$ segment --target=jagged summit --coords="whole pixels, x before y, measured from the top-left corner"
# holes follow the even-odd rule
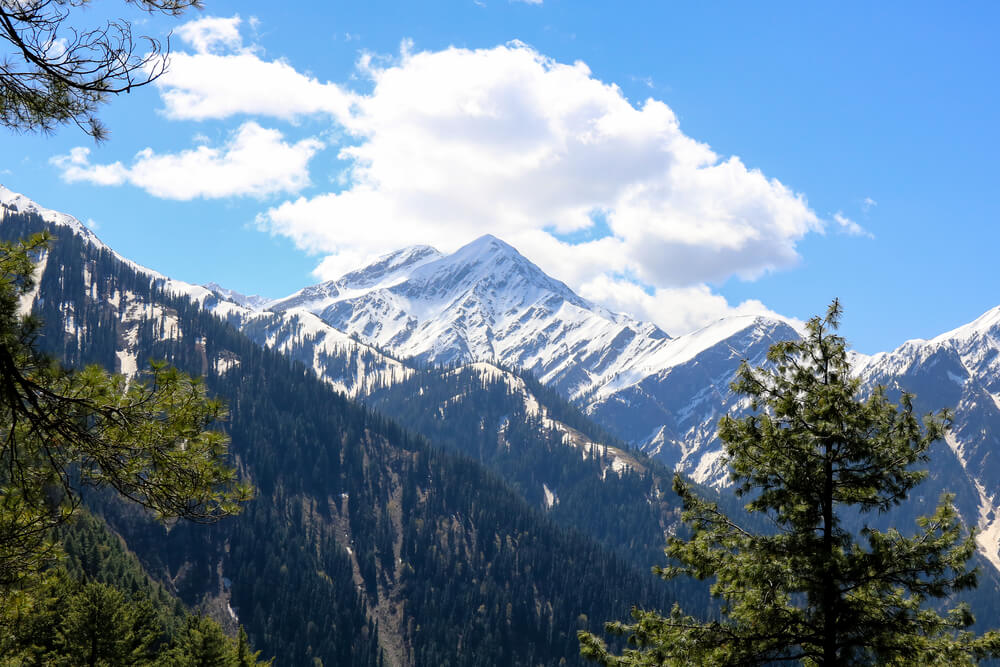
[[[992,336],[995,340],[1000,340],[1000,305],[987,311],[973,321],[950,331],[944,333],[932,339],[930,343],[941,343],[945,341],[971,341],[984,336]]]
[[[313,312],[319,312],[353,291],[379,288],[389,286],[407,278],[413,270],[422,265],[442,257],[439,251],[429,245],[414,245],[382,255],[366,266],[350,271],[339,278],[304,288],[287,297],[268,302],[265,307],[270,310],[283,311],[293,308],[303,308]]]
[[[304,307],[334,327],[402,357],[413,357],[431,363],[455,363],[497,360],[509,366],[527,369],[571,395],[591,390],[604,373],[670,338],[657,327],[620,313],[614,313],[575,294],[566,284],[548,275],[509,244],[488,233],[445,256],[428,246],[415,246],[389,254],[338,279],[306,288],[288,298],[267,304],[275,312]]]

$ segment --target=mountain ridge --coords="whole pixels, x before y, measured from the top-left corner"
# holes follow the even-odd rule
[[[731,393],[728,386],[739,363],[764,364],[770,344],[800,335],[789,322],[761,316],[724,319],[689,335],[670,338],[656,327],[594,307],[592,311],[562,283],[550,278],[502,240],[487,236],[448,256],[424,245],[395,252],[327,284],[324,299],[336,292],[330,303],[289,303],[287,298],[266,304],[274,311],[246,308],[204,287],[193,286],[145,269],[145,275],[226,319],[260,345],[272,348],[300,361],[328,383],[350,396],[362,397],[411,376],[421,364],[456,365],[487,361],[528,371],[547,386],[573,402],[608,431],[700,483],[722,488],[730,483],[716,429],[721,414],[748,415],[749,404]],[[893,392],[914,392],[921,412],[954,406],[956,418],[951,436],[933,449],[928,493],[957,489],[956,502],[966,520],[980,527],[979,547],[1000,570],[1000,493],[1000,422],[1000,306],[963,325],[928,340],[913,339],[893,350],[872,355],[851,354],[854,367],[868,389],[880,383]],[[56,224],[65,224],[100,248],[109,250],[75,218],[44,209]],[[5,189],[4,211],[40,206]],[[134,368],[135,358],[123,349],[119,369]]]

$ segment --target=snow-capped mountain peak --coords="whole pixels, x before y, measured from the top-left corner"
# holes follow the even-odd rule
[[[336,281],[331,282],[353,285],[355,287],[370,287],[391,281],[401,275],[429,262],[436,260],[443,256],[439,251],[429,245],[416,245],[408,247],[383,255],[370,264],[361,269],[349,272]]]
[[[316,313],[320,312],[336,302],[365,291],[389,287],[406,279],[419,267],[442,257],[441,253],[433,247],[425,245],[417,245],[404,248],[381,256],[366,266],[350,271],[337,279],[306,287],[284,298],[268,302],[265,307],[270,310],[282,311],[294,308],[304,308]]]
[[[625,363],[670,339],[658,327],[606,309],[575,294],[567,285],[543,272],[514,247],[492,235],[484,235],[446,256],[425,246],[401,250],[336,280],[310,287],[267,306],[277,312],[303,306],[334,327],[402,357],[414,357],[432,363],[498,361],[508,366],[529,370],[571,396],[587,392],[618,364]]]
[[[973,321],[936,337],[928,341],[932,344],[938,344],[946,341],[967,342],[985,336],[991,336],[1000,340],[1000,305],[989,310]]]

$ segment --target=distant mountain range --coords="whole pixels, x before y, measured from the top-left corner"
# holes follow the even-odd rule
[[[545,273],[502,240],[486,235],[447,256],[426,245],[400,249],[343,276],[274,301],[244,296],[213,284],[203,287],[176,281],[144,269],[168,288],[230,322],[255,342],[300,361],[338,390],[360,399],[405,381],[426,365],[494,364],[504,369],[529,373],[623,441],[704,484],[725,488],[729,479],[715,431],[720,415],[747,409],[727,388],[740,361],[762,362],[770,344],[799,336],[792,322],[763,317],[728,317],[693,333],[673,338],[656,326],[591,303]],[[955,425],[948,438],[934,451],[929,481],[914,502],[934,503],[940,490],[951,489],[966,520],[983,529],[978,539],[983,553],[1000,568],[1000,306],[975,321],[929,341],[911,340],[894,351],[870,356],[854,354],[854,367],[869,388],[876,384],[917,393],[920,410],[955,409]],[[12,211],[32,211],[100,246],[93,233],[73,218],[44,208],[0,187],[0,204]],[[119,356],[121,371],[135,367],[125,336]]]

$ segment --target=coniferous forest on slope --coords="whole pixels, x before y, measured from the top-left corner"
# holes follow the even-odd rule
[[[300,366],[255,345],[216,318],[187,301],[164,294],[146,276],[57,228],[34,308],[43,321],[40,344],[73,367],[95,362],[114,370],[116,345],[122,333],[118,312],[105,299],[117,290],[161,307],[179,322],[179,340],[163,336],[163,317],[146,318],[137,327],[137,359],[161,359],[204,378],[210,391],[227,401],[231,415],[223,427],[232,439],[231,454],[239,469],[257,488],[257,496],[239,516],[210,527],[186,525],[160,526],[129,506],[96,493],[88,501],[138,556],[146,570],[189,605],[234,610],[254,646],[283,664],[377,664],[402,658],[419,665],[580,664],[576,634],[579,629],[599,630],[604,620],[623,616],[632,604],[668,608],[672,594],[642,566],[629,562],[587,534],[593,528],[550,516],[517,493],[516,474],[507,482],[465,454],[446,451],[376,412],[345,400]],[[42,228],[39,218],[8,215],[2,228],[5,238],[19,238]],[[220,357],[239,359],[239,372],[217,372],[213,362]]]

